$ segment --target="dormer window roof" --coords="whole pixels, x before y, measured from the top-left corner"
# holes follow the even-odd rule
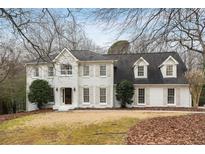
[[[149,65],[149,63],[142,57],[140,57],[134,64],[134,66],[139,65]]]
[[[135,78],[147,78],[147,66],[150,64],[142,57],[141,57],[134,63],[133,67],[134,65],[134,74]]]
[[[180,64],[171,56],[170,56],[158,67],[161,67],[165,65],[173,65],[174,64],[175,65]]]
[[[176,78],[177,76],[177,64],[180,64],[171,56],[168,57],[168,58],[163,61],[163,62],[159,67],[161,70],[162,74],[164,78]]]

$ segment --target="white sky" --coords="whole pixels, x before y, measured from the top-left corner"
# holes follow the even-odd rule
[[[105,30],[104,27],[97,25],[95,24],[97,23],[92,23],[94,24],[88,24],[84,25],[85,27],[84,29],[87,35],[87,37],[88,37],[94,41],[95,43],[101,47],[105,47],[106,48],[108,47],[118,40],[126,40],[130,39],[128,37],[124,35],[117,39],[117,30],[112,29],[112,31],[110,30]]]

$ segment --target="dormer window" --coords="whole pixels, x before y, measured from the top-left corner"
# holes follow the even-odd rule
[[[173,76],[173,65],[167,65],[166,68],[166,75],[169,76]]]
[[[159,67],[164,78],[176,78],[177,76],[177,66],[179,63],[171,56],[170,56],[160,65],[159,66]]]
[[[147,78],[147,72],[149,63],[142,57],[141,57],[135,62],[133,68],[134,66],[134,77],[137,78]]]
[[[144,66],[138,66],[138,76],[144,76]]]

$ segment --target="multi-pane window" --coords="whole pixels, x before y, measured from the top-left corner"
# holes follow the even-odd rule
[[[53,66],[49,66],[48,69],[48,76],[54,76],[54,70]]]
[[[72,66],[68,64],[62,64],[61,67],[61,74],[64,75],[72,75]]]
[[[54,88],[52,88],[50,89],[49,98],[49,102],[54,102]]]
[[[89,103],[89,88],[83,88],[83,100],[85,103]]]
[[[173,65],[167,65],[166,68],[166,75],[169,76],[173,76]]]
[[[145,102],[145,89],[143,88],[139,88],[138,91],[138,103],[140,104],[144,104]]]
[[[138,66],[138,76],[144,76],[144,66]]]
[[[100,76],[106,76],[106,65],[100,65]]]
[[[84,65],[83,68],[83,76],[89,76],[89,66],[88,65]]]
[[[34,77],[39,77],[39,69],[40,68],[36,67],[34,69]]]
[[[106,103],[106,88],[100,88],[100,103]]]
[[[167,103],[170,104],[174,104],[175,102],[174,98],[175,100],[175,89],[173,88],[169,88],[168,91],[168,98],[166,99],[168,99]]]

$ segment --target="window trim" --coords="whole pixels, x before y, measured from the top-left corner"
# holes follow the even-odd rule
[[[82,100],[83,104],[90,104],[90,88],[88,87],[83,87],[82,98],[83,102]],[[88,89],[88,97],[89,101],[87,102],[84,101],[84,89]]]
[[[170,106],[175,106],[176,104],[176,89],[174,88],[167,88],[167,105]],[[169,92],[168,94],[169,89],[174,89],[174,103],[168,103],[168,96]]]
[[[166,65],[166,76],[169,77],[173,77],[174,75],[174,65],[168,64],[170,65]],[[167,72],[171,70],[167,70],[169,69],[167,68],[171,66],[172,68],[172,75],[168,75]]]
[[[48,104],[50,105],[54,105],[55,103],[55,88],[53,87],[51,87],[51,89],[53,92],[53,101],[50,101],[49,99]]]
[[[82,73],[83,77],[89,77],[90,75],[90,66],[88,65],[83,65],[83,75]],[[85,67],[88,67],[88,75],[85,75]]]
[[[134,68],[134,72],[133,70],[134,74],[135,79],[146,79],[148,76],[148,65],[135,65]],[[143,67],[143,76],[139,76],[139,67]]]
[[[107,88],[105,87],[100,87],[99,90],[99,104],[102,105],[107,105]],[[100,91],[101,89],[105,89],[105,102],[101,102],[101,95]]]
[[[140,77],[145,77],[145,66],[141,65],[138,65],[137,68],[137,76]],[[139,75],[139,67],[142,67],[143,69],[143,75]],[[142,72],[141,71],[141,73],[142,73]]]
[[[49,78],[53,78],[55,75],[54,71],[54,67],[52,66],[48,66],[47,69],[48,71],[47,72],[48,74],[47,74]],[[49,68],[53,67],[51,68],[53,68],[53,75],[52,76],[50,75],[49,74]]]
[[[101,66],[100,64],[99,76],[102,77],[107,77],[107,68],[106,64],[102,64]],[[104,66],[105,66],[105,75],[101,75],[101,67]]]
[[[34,67],[34,71],[32,77],[35,78],[40,78],[40,71],[39,67]],[[36,76],[36,69],[38,69],[38,76]]]
[[[60,76],[72,76],[73,74],[73,69],[72,65],[68,64],[60,64]],[[71,66],[71,74],[62,74],[62,67],[61,69],[62,65],[66,65]]]
[[[140,87],[142,88],[138,88],[137,91],[137,105],[142,105],[142,106],[146,105],[146,88]],[[140,89],[144,89],[144,103],[139,103],[139,91]]]

